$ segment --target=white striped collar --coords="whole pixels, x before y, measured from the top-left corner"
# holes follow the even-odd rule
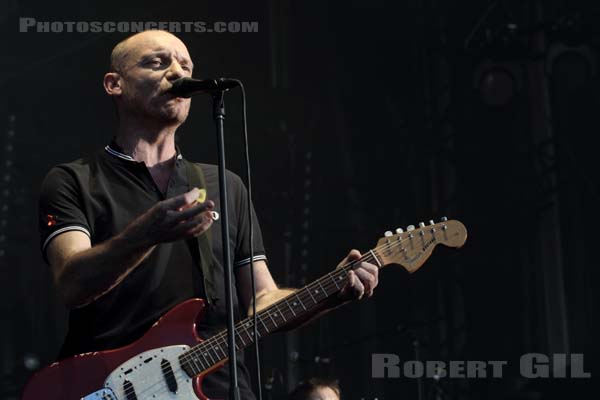
[[[117,157],[130,161],[137,161],[132,157],[130,156],[117,151],[111,148],[108,144],[105,148],[106,151],[110,154]]]
[[[113,141],[112,143],[106,146],[105,147],[105,151],[112,155],[117,157],[128,161],[132,161],[136,162],[136,160],[132,157],[114,149],[113,147],[117,147],[116,143]],[[177,160],[182,160],[182,155],[180,151],[178,146],[176,146],[177,158]]]

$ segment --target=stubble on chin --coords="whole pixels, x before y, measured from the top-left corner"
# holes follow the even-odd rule
[[[157,99],[157,101],[145,102],[140,102],[139,106],[136,109],[136,113],[141,117],[148,120],[153,120],[161,123],[162,124],[168,124],[179,125],[186,121],[189,111],[189,100],[187,106],[184,104],[178,104],[172,101],[166,104],[163,99]]]
[[[161,120],[164,122],[169,122],[180,125],[184,123],[189,113],[190,105],[189,100],[185,100],[184,103],[173,104],[165,105],[165,107],[161,109]]]

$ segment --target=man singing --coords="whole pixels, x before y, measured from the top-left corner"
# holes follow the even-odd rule
[[[93,156],[54,167],[45,178],[40,197],[40,227],[43,256],[51,268],[56,286],[70,312],[68,333],[58,358],[86,352],[116,348],[130,343],[141,337],[159,318],[174,306],[190,298],[205,298],[210,309],[198,328],[201,336],[206,338],[225,328],[226,318],[219,211],[217,166],[188,162],[175,144],[176,129],[187,119],[191,100],[173,96],[168,91],[176,79],[192,76],[193,64],[185,44],[172,34],[162,31],[146,31],[132,36],[116,45],[111,54],[110,71],[104,77],[104,88],[117,107],[119,125],[110,144]],[[254,264],[258,310],[289,294],[291,290],[278,288],[268,269],[259,225],[255,215],[247,212],[248,199],[242,182],[234,173],[227,172],[230,218],[229,246],[232,250],[235,278],[234,307],[243,311],[234,318],[245,317],[251,305],[250,245],[249,219],[254,219]],[[338,302],[327,306],[332,307],[348,299],[370,296],[377,285],[377,267],[362,262],[349,276]],[[204,392],[208,397],[227,398],[228,368],[222,368],[204,379]],[[248,384],[248,374],[241,360],[238,365],[242,399],[254,399]],[[360,258],[360,254],[354,249],[342,263]]]

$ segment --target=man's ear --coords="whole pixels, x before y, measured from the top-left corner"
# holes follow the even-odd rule
[[[121,77],[119,73],[115,72],[110,72],[105,74],[103,81],[103,85],[105,90],[109,95],[114,96],[120,96],[122,93],[121,81]]]

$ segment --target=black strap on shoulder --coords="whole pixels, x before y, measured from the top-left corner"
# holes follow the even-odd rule
[[[200,258],[200,262],[203,276],[204,290],[208,303],[211,304],[218,299],[216,281],[215,270],[212,266],[212,257],[211,234],[209,229],[206,232],[196,237]],[[199,164],[190,162],[184,159],[184,163],[186,170],[188,181],[188,186],[191,191],[194,187],[207,190],[206,183],[202,169]]]

